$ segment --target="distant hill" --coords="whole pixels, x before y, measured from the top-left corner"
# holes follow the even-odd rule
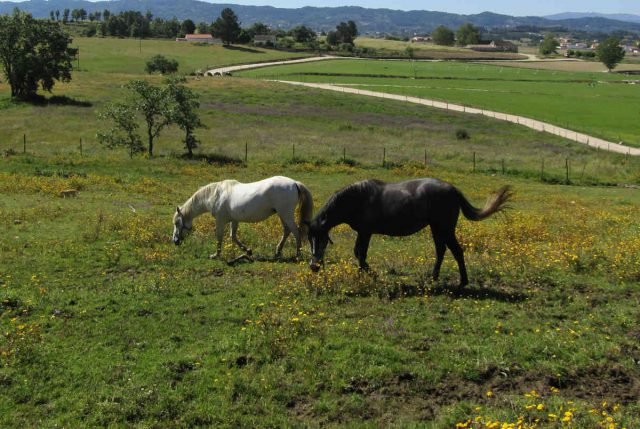
[[[488,12],[472,15],[463,15],[431,11],[405,11],[386,9],[371,9],[359,7],[306,7],[294,9],[277,8],[268,6],[249,6],[229,4],[210,3],[194,0],[120,0],[91,2],[83,0],[31,0],[18,3],[0,0],[0,13],[10,13],[16,7],[29,12],[36,17],[46,18],[52,10],[77,9],[83,8],[89,13],[106,9],[115,13],[126,10],[149,11],[155,16],[167,19],[175,17],[180,20],[189,18],[196,22],[211,22],[218,18],[223,8],[231,7],[237,15],[242,25],[246,27],[256,22],[261,22],[276,28],[288,29],[298,25],[306,25],[318,31],[332,30],[341,21],[354,20],[362,34],[383,33],[408,34],[430,32],[440,24],[454,29],[467,22],[487,28],[509,28],[524,26],[547,28],[560,27],[572,30],[584,30],[594,32],[629,31],[640,33],[640,23],[616,20],[603,17],[585,17],[549,19],[538,17],[516,17]]]
[[[544,18],[551,20],[565,20],[570,19],[593,18],[595,17],[635,23],[640,23],[640,15],[628,14],[613,14],[589,13],[566,12],[563,13],[545,16]]]

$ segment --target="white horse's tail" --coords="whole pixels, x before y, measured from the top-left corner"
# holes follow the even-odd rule
[[[297,181],[296,183],[299,193],[299,205],[298,222],[301,241],[307,240],[309,226],[308,225],[312,218],[313,212],[313,198],[308,188],[302,183]]]

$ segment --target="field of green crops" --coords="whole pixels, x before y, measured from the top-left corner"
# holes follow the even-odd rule
[[[81,39],[81,69],[68,84],[56,85],[55,94],[74,102],[33,106],[11,102],[6,84],[0,88],[0,427],[205,427],[228,428],[281,427],[570,428],[632,428],[640,425],[640,332],[638,325],[640,265],[640,168],[638,159],[596,151],[555,137],[491,119],[443,112],[397,102],[295,87],[241,77],[190,79],[188,85],[201,95],[200,115],[208,128],[198,132],[202,142],[195,161],[183,160],[179,131],[170,127],[160,136],[154,158],[107,150],[96,142],[94,133],[104,125],[96,116],[107,103],[123,98],[122,83],[142,75],[143,60],[157,53],[177,57],[186,69],[243,62],[277,54],[142,41],[143,55],[134,63],[138,40]],[[172,212],[203,184],[228,178],[248,182],[282,174],[304,182],[313,193],[316,210],[339,188],[367,177],[393,181],[432,175],[456,184],[476,206],[501,185],[511,184],[516,194],[508,212],[475,224],[461,218],[457,232],[465,252],[471,284],[460,291],[454,259],[447,253],[439,282],[429,279],[435,251],[428,231],[404,238],[374,237],[368,254],[372,273],[359,272],[352,254],[355,235],[346,225],[334,229],[324,269],[314,275],[307,265],[308,249],[298,261],[291,240],[279,260],[272,257],[281,229],[276,217],[259,224],[241,224],[238,236],[252,248],[256,260],[227,264],[241,253],[227,238],[221,260],[211,260],[215,227],[210,215],[197,218],[194,231],[179,248],[171,242]],[[67,189],[77,190],[75,196],[62,198]],[[468,139],[458,139],[459,129],[467,131]]]

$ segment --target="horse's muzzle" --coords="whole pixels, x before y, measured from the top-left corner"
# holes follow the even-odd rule
[[[175,245],[180,245],[181,243],[181,239],[179,238],[173,238],[173,241]]]

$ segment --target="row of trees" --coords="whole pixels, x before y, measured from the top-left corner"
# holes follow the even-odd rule
[[[432,32],[431,36],[434,43],[438,45],[448,46],[452,46],[456,44],[459,46],[463,46],[480,43],[481,38],[480,29],[469,23],[465,23],[458,28],[456,32],[443,25],[439,26]]]

